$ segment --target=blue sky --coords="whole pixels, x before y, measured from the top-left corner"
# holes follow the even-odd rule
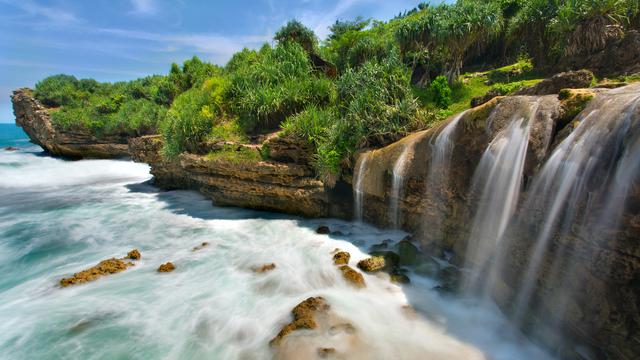
[[[72,74],[80,78],[91,77],[101,81],[127,80],[152,74],[166,74],[172,62],[181,62],[195,54],[203,59],[223,65],[233,53],[245,47],[254,48],[271,39],[275,31],[290,19],[296,18],[314,30],[321,38],[327,34],[327,28],[337,19],[351,19],[358,15],[383,20],[390,19],[401,11],[412,8],[418,4],[420,0],[345,0],[341,1],[301,0],[256,0],[212,1],[198,0],[90,0],[66,1],[0,0],[0,122],[14,122],[9,96],[12,90],[24,86],[33,87],[37,81],[49,75],[60,73]]]

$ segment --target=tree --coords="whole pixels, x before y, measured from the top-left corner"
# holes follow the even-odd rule
[[[300,22],[296,20],[291,20],[276,33],[274,39],[281,44],[288,42],[294,42],[300,45],[308,53],[312,53],[318,41],[313,31],[305,26]]]

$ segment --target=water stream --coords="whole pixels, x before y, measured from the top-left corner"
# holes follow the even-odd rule
[[[391,228],[395,229],[399,228],[401,221],[399,210],[399,201],[403,193],[402,191],[405,184],[405,174],[407,165],[407,161],[413,150],[413,143],[409,144],[405,144],[400,156],[397,158],[392,171],[392,185],[389,208],[389,223],[391,224]]]

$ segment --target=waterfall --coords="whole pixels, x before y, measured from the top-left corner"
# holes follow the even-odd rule
[[[354,205],[355,219],[358,221],[363,221],[364,192],[363,188],[364,184],[364,179],[370,155],[370,153],[368,152],[360,155],[357,161],[355,175],[353,182],[354,186]]]
[[[465,257],[465,267],[473,269],[475,273],[465,281],[464,288],[475,291],[493,282],[493,263],[497,260],[495,255],[508,224],[516,208],[521,189],[523,173],[529,140],[530,129],[539,105],[537,101],[529,106],[528,113],[524,114],[514,113],[507,127],[497,134],[485,151],[475,172],[471,191],[472,195],[480,194],[478,205],[475,210]]]
[[[590,250],[586,249],[569,251],[565,242],[556,247],[554,255],[548,254],[554,239],[560,239],[570,234],[593,244],[604,244],[616,229],[623,214],[629,190],[640,174],[640,128],[638,112],[640,101],[639,92],[620,93],[614,90],[596,97],[577,117],[579,123],[575,130],[557,146],[533,182],[522,211],[514,225],[513,238],[524,231],[536,230],[530,236],[533,241],[531,254],[516,295],[514,319],[521,324],[529,311],[535,289],[545,270],[548,279],[560,293],[554,307],[560,315],[564,312],[573,288],[579,286],[584,275],[577,269],[586,267],[577,254]],[[582,256],[590,261],[596,261],[594,256]],[[551,265],[544,268],[545,263]]]
[[[429,143],[430,149],[430,158],[426,181],[426,197],[440,207],[445,203],[445,188],[449,179],[449,172],[452,155],[455,144],[452,140],[452,136],[460,120],[467,112],[467,110],[456,115]],[[435,211],[431,216],[434,220],[429,231],[434,238],[440,240],[444,235],[444,225],[443,227],[444,214],[440,211]]]
[[[413,150],[413,143],[409,144],[405,144],[402,152],[396,160],[394,164],[392,176],[392,185],[389,208],[389,222],[392,228],[397,229],[401,224],[399,210],[399,200],[402,195],[402,191],[404,184],[404,176],[405,176],[407,160],[410,154]]]

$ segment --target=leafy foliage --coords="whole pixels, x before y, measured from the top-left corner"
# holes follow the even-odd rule
[[[445,109],[449,107],[452,103],[451,94],[451,89],[448,84],[447,79],[443,76],[439,76],[434,79],[430,86],[430,89],[433,95],[435,103],[438,107]]]
[[[303,25],[303,24],[296,20],[291,20],[275,34],[275,39],[280,44],[291,42],[299,44],[307,53],[312,53],[317,43],[317,38],[313,32],[313,31]]]

